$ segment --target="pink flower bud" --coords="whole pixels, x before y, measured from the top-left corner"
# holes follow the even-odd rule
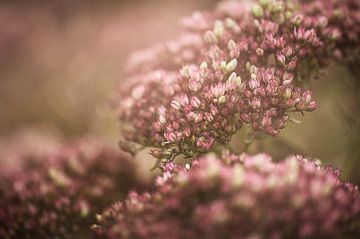
[[[200,106],[201,102],[200,101],[196,96],[193,96],[190,101],[191,105],[195,108],[201,107]]]
[[[176,110],[180,110],[181,108],[181,107],[180,103],[174,100],[171,102],[171,107],[175,109]]]

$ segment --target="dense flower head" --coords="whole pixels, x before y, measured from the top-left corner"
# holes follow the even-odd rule
[[[303,86],[311,78],[316,78],[331,59],[338,59],[349,54],[348,48],[359,46],[359,36],[360,10],[359,1],[352,0],[338,1],[301,1],[262,0],[258,1],[224,1],[212,12],[197,12],[182,21],[186,31],[176,40],[136,54],[131,61],[131,78],[127,87],[122,84],[120,92],[122,99],[118,107],[119,117],[124,129],[124,139],[148,146],[161,148],[153,151],[153,155],[160,158],[170,158],[179,153],[189,157],[199,152],[209,151],[216,143],[227,144],[233,135],[246,123],[255,131],[265,132],[270,135],[277,135],[291,117],[291,113],[312,111],[318,106],[312,98],[312,93]]]
[[[317,1],[301,0],[299,2],[301,7],[301,11],[304,17],[303,22],[304,26],[324,26],[321,34],[325,36],[327,40],[333,40],[335,44],[335,57],[340,59],[346,63],[352,63],[353,60],[358,64],[360,61],[360,2],[356,0],[351,0],[339,1],[335,0],[323,1]]]
[[[94,140],[87,139],[57,149],[50,153],[40,155],[22,152],[19,158],[15,158],[20,167],[2,168],[0,178],[0,238],[86,238],[89,234],[89,227],[95,220],[95,213],[101,211],[105,206],[126,195],[130,188],[145,185],[135,175],[135,166],[125,153],[117,152]]]
[[[225,153],[219,158],[212,154],[207,155],[192,162],[192,166],[183,166],[170,162],[162,167],[163,174],[156,179],[156,190],[151,193],[140,194],[132,192],[125,201],[117,203],[97,216],[98,224],[93,226],[95,234],[101,238],[247,238],[340,238],[344,238],[348,235],[355,236],[360,217],[360,195],[357,187],[340,179],[340,172],[330,167],[324,167],[320,163],[301,156],[292,156],[278,163],[274,162],[268,155],[260,154],[252,156],[243,154],[239,156]]]

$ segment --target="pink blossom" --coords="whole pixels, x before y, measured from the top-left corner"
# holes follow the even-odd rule
[[[359,48],[360,28],[360,10],[359,1],[353,0],[338,1],[334,0],[328,1],[322,0],[312,1],[300,0],[286,1],[276,0],[255,2],[225,1],[214,10],[209,12],[198,12],[185,20],[185,31],[178,39],[154,49],[155,53],[145,61],[138,61],[132,69],[133,82],[129,88],[124,87],[119,106],[119,117],[122,124],[126,125],[125,140],[146,146],[161,148],[167,153],[170,148],[174,153],[189,156],[206,150],[201,143],[203,137],[211,137],[214,141],[209,150],[216,144],[227,144],[243,124],[248,124],[253,131],[262,131],[270,135],[277,135],[285,125],[291,114],[309,112],[316,109],[317,104],[313,99],[309,90],[298,86],[317,75],[320,69],[329,64],[330,60],[336,60],[343,56],[343,62],[352,62],[351,49]],[[187,132],[169,144],[169,135],[182,133],[186,128]],[[159,117],[156,109],[163,106],[166,112]],[[175,120],[180,126],[176,128],[170,126]],[[193,56],[186,58],[183,54]]]
[[[94,140],[82,140],[76,143],[54,149],[53,152],[41,155],[31,152],[22,152],[16,162],[22,166],[18,168],[1,169],[6,173],[0,175],[0,238],[76,238],[89,236],[89,228],[93,220],[94,214],[112,202],[113,198],[123,197],[130,188],[137,186],[141,188],[145,185],[135,174],[135,166],[127,155],[113,150]]]
[[[115,204],[101,214],[98,218],[98,224],[93,226],[95,234],[101,238],[210,238],[337,238],[345,235],[356,239],[360,216],[360,196],[357,186],[341,181],[339,171],[327,166],[322,166],[319,162],[298,155],[289,157],[278,163],[272,161],[271,157],[265,154],[251,155],[234,155],[226,152],[220,157],[216,157],[213,153],[193,161],[191,167],[184,167],[172,162],[165,164],[162,168],[163,174],[157,178],[155,192],[141,194],[132,192],[126,200]]]

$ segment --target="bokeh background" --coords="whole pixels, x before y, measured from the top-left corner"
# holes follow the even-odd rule
[[[116,86],[126,79],[126,60],[131,51],[148,47],[157,42],[171,39],[177,36],[180,28],[178,23],[180,18],[190,14],[195,10],[204,10],[213,8],[217,1],[213,0],[181,0],[155,0],[87,1],[83,0],[43,1],[28,0],[24,1],[0,1],[0,149],[3,153],[11,147],[29,147],[41,151],[41,145],[50,142],[55,138],[62,141],[92,135],[100,138],[116,147],[119,136],[119,129],[116,117],[111,107],[111,103],[116,97]],[[303,153],[321,159],[322,163],[335,165],[343,170],[343,177],[360,185],[360,136],[359,77],[337,64],[332,64],[319,80],[311,83],[315,98],[319,103],[319,109],[304,116],[295,114],[294,118],[301,120],[301,124],[290,124],[277,138],[259,136],[248,148],[249,152],[269,151],[277,160],[291,153]],[[148,175],[155,160],[148,157],[146,149],[136,158],[143,173]],[[235,136],[232,144],[234,149],[239,152],[244,151],[244,139],[246,133],[245,129]]]

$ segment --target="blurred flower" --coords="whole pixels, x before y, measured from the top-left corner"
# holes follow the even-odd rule
[[[241,128],[243,124],[248,124],[255,131],[260,131],[276,136],[290,118],[289,113],[312,111],[317,107],[310,91],[298,86],[317,76],[320,69],[328,64],[331,59],[340,59],[349,46],[359,46],[358,38],[354,37],[360,35],[358,24],[360,12],[359,3],[353,0],[339,1],[299,1],[286,1],[274,0],[255,3],[248,1],[223,1],[213,12],[197,13],[184,20],[186,30],[179,39],[137,54],[131,63],[131,72],[130,86],[121,86],[122,99],[118,107],[119,117],[124,129],[124,140],[132,141],[146,146],[162,148],[164,152],[155,154],[160,158],[171,158],[179,154],[190,157],[197,153],[211,150],[215,143],[226,144],[230,142],[231,136]],[[339,12],[348,14],[344,18]]]
[[[117,203],[97,216],[98,224],[93,226],[95,234],[101,238],[334,238],[347,235],[355,232],[353,227],[359,222],[360,204],[360,196],[357,187],[345,182],[341,181],[339,171],[333,168],[321,166],[319,162],[308,159],[301,156],[292,156],[278,163],[273,162],[268,155],[260,154],[252,156],[246,155],[232,155],[226,152],[219,158],[212,154],[193,161],[191,168],[182,166],[171,162],[162,167],[163,174],[156,179],[156,190],[151,193],[140,194],[132,192],[125,201]]]
[[[301,23],[307,27],[312,26],[320,29],[320,33],[326,44],[329,45],[330,49],[334,47],[330,45],[332,42],[336,49],[331,52],[336,58],[341,60],[340,63],[351,63],[355,60],[360,64],[359,57],[360,47],[359,43],[360,31],[360,2],[356,0],[347,0],[343,1],[333,0],[328,1],[322,0],[312,1],[303,0],[299,1],[301,10],[304,16]]]
[[[93,140],[82,140],[77,143],[59,148],[50,153],[40,155],[35,152],[34,156],[30,152],[25,155],[19,147],[20,157],[14,158],[20,166],[16,167],[2,168],[0,178],[0,238],[86,238],[89,232],[89,226],[95,221],[94,214],[104,208],[104,206],[125,195],[130,188],[143,186],[143,183],[135,176],[135,167],[126,154],[114,151]]]

